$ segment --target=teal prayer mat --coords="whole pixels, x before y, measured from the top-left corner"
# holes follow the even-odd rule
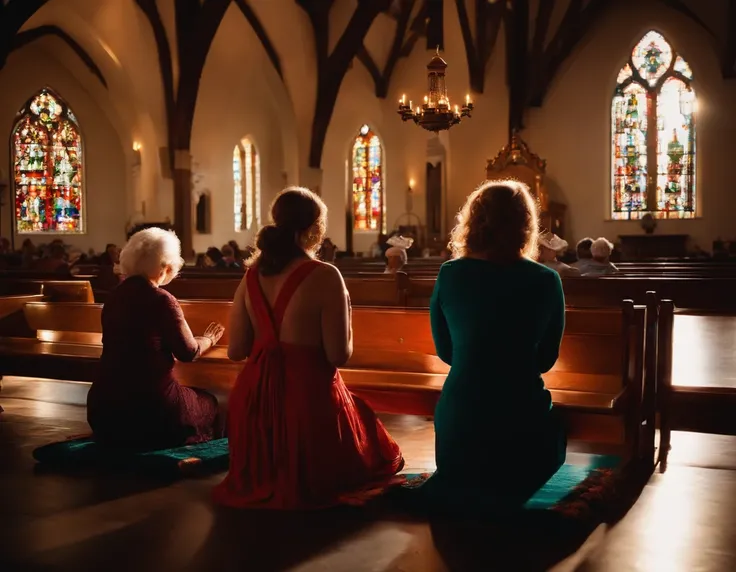
[[[65,441],[53,443],[36,448],[33,452],[34,459],[42,465],[50,468],[69,469],[103,467],[119,470],[130,470],[160,476],[173,477],[196,476],[227,470],[229,461],[228,439],[224,438],[197,444],[158,450],[131,450],[103,447],[88,437],[82,438],[71,438]]]

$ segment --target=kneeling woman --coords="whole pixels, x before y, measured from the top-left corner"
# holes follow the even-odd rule
[[[103,349],[98,380],[93,383],[88,396],[88,420],[96,441],[115,447],[155,449],[203,442],[219,436],[218,404],[215,397],[204,391],[181,386],[173,376],[174,359],[191,362],[215,345],[225,331],[221,325],[212,323],[202,337],[194,337],[175,298],[160,287],[171,282],[183,265],[179,240],[174,233],[156,228],[149,228],[134,234],[120,254],[120,267],[126,278],[111,294],[102,311]]]
[[[541,376],[556,363],[564,327],[564,299],[559,273],[533,261],[537,246],[537,211],[527,188],[518,182],[488,182],[471,194],[459,215],[450,243],[455,259],[442,265],[430,305],[432,332],[439,357],[451,366],[435,412],[436,455],[437,471],[419,490],[418,498],[428,507],[442,511],[500,513],[520,507],[565,463],[566,437]]]
[[[230,324],[229,357],[237,361],[246,360],[229,399],[230,468],[227,477],[214,491],[215,502],[241,508],[300,509],[319,508],[339,503],[342,495],[389,480],[404,465],[399,448],[367,404],[349,392],[336,368],[345,364],[352,352],[351,306],[342,276],[334,266],[313,259],[325,235],[327,209],[320,198],[305,188],[289,188],[278,195],[271,209],[272,224],[262,227],[257,238],[258,250],[234,298]]]

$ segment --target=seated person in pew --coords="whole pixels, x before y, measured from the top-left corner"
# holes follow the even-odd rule
[[[313,259],[326,230],[326,207],[320,198],[307,189],[292,187],[278,194],[271,208],[271,223],[260,230],[256,243],[258,250],[234,298],[230,322],[229,358],[236,361],[246,360],[229,398],[230,470],[224,481],[214,489],[214,502],[234,507],[280,509],[320,508],[338,503],[341,495],[388,480],[404,466],[400,450],[368,405],[348,392],[336,367],[344,365],[353,351],[350,303],[342,276],[335,266]]]
[[[561,468],[566,458],[566,434],[540,374],[549,371],[557,360],[564,328],[565,308],[560,274],[532,260],[537,252],[537,209],[526,185],[516,181],[488,181],[470,195],[460,214],[450,242],[455,259],[442,264],[430,304],[431,328],[438,356],[451,366],[435,410],[436,472],[420,488],[404,493],[409,505],[438,512],[496,514],[519,508]]]
[[[219,414],[217,399],[206,391],[181,386],[173,376],[174,359],[191,362],[217,344],[225,329],[220,325],[212,322],[201,338],[193,336],[176,299],[159,286],[167,284],[175,277],[183,265],[179,240],[174,233],[158,228],[148,228],[135,233],[121,252],[120,261],[126,279],[111,293],[102,311],[103,348],[98,379],[94,381],[88,395],[88,421],[96,441],[114,447],[159,449],[202,442],[222,436],[223,420]]]
[[[558,253],[564,253],[568,246],[567,242],[551,232],[548,232],[541,235],[538,240],[539,257],[538,258],[539,262],[556,271],[562,276],[580,276],[580,271],[558,260]]]
[[[386,251],[386,268],[383,274],[395,274],[403,269],[406,265],[408,261],[408,257],[407,250],[411,247],[414,242],[412,238],[406,238],[396,234],[387,240],[389,247]]]
[[[586,276],[602,276],[617,273],[618,269],[614,264],[610,262],[610,257],[613,251],[613,244],[604,237],[600,237],[592,242],[591,247],[592,260],[588,264],[583,275]]]
[[[588,268],[593,261],[591,250],[591,246],[593,242],[593,238],[587,237],[577,242],[576,249],[576,253],[577,261],[571,264],[572,267],[577,269],[581,274],[585,274]]]

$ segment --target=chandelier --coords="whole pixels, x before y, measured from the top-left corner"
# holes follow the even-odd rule
[[[403,121],[413,120],[417,124],[428,131],[437,132],[448,129],[461,121],[462,117],[470,117],[473,106],[469,95],[466,95],[465,102],[460,109],[457,105],[451,106],[445,83],[445,71],[448,64],[439,56],[439,46],[436,53],[427,66],[428,92],[421,107],[417,106],[414,110],[411,100],[407,105],[405,94],[400,98],[398,111]]]

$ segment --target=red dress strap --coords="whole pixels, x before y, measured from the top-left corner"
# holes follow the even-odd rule
[[[270,339],[277,340],[278,336],[272,313],[264,294],[258,278],[258,270],[256,265],[248,269],[246,273],[246,282],[248,293],[258,330],[266,337]]]
[[[303,263],[290,273],[279,292],[276,299],[273,310],[273,318],[275,331],[278,338],[278,335],[285,312],[291,299],[299,286],[307,276],[322,263],[315,260],[310,260]]]

